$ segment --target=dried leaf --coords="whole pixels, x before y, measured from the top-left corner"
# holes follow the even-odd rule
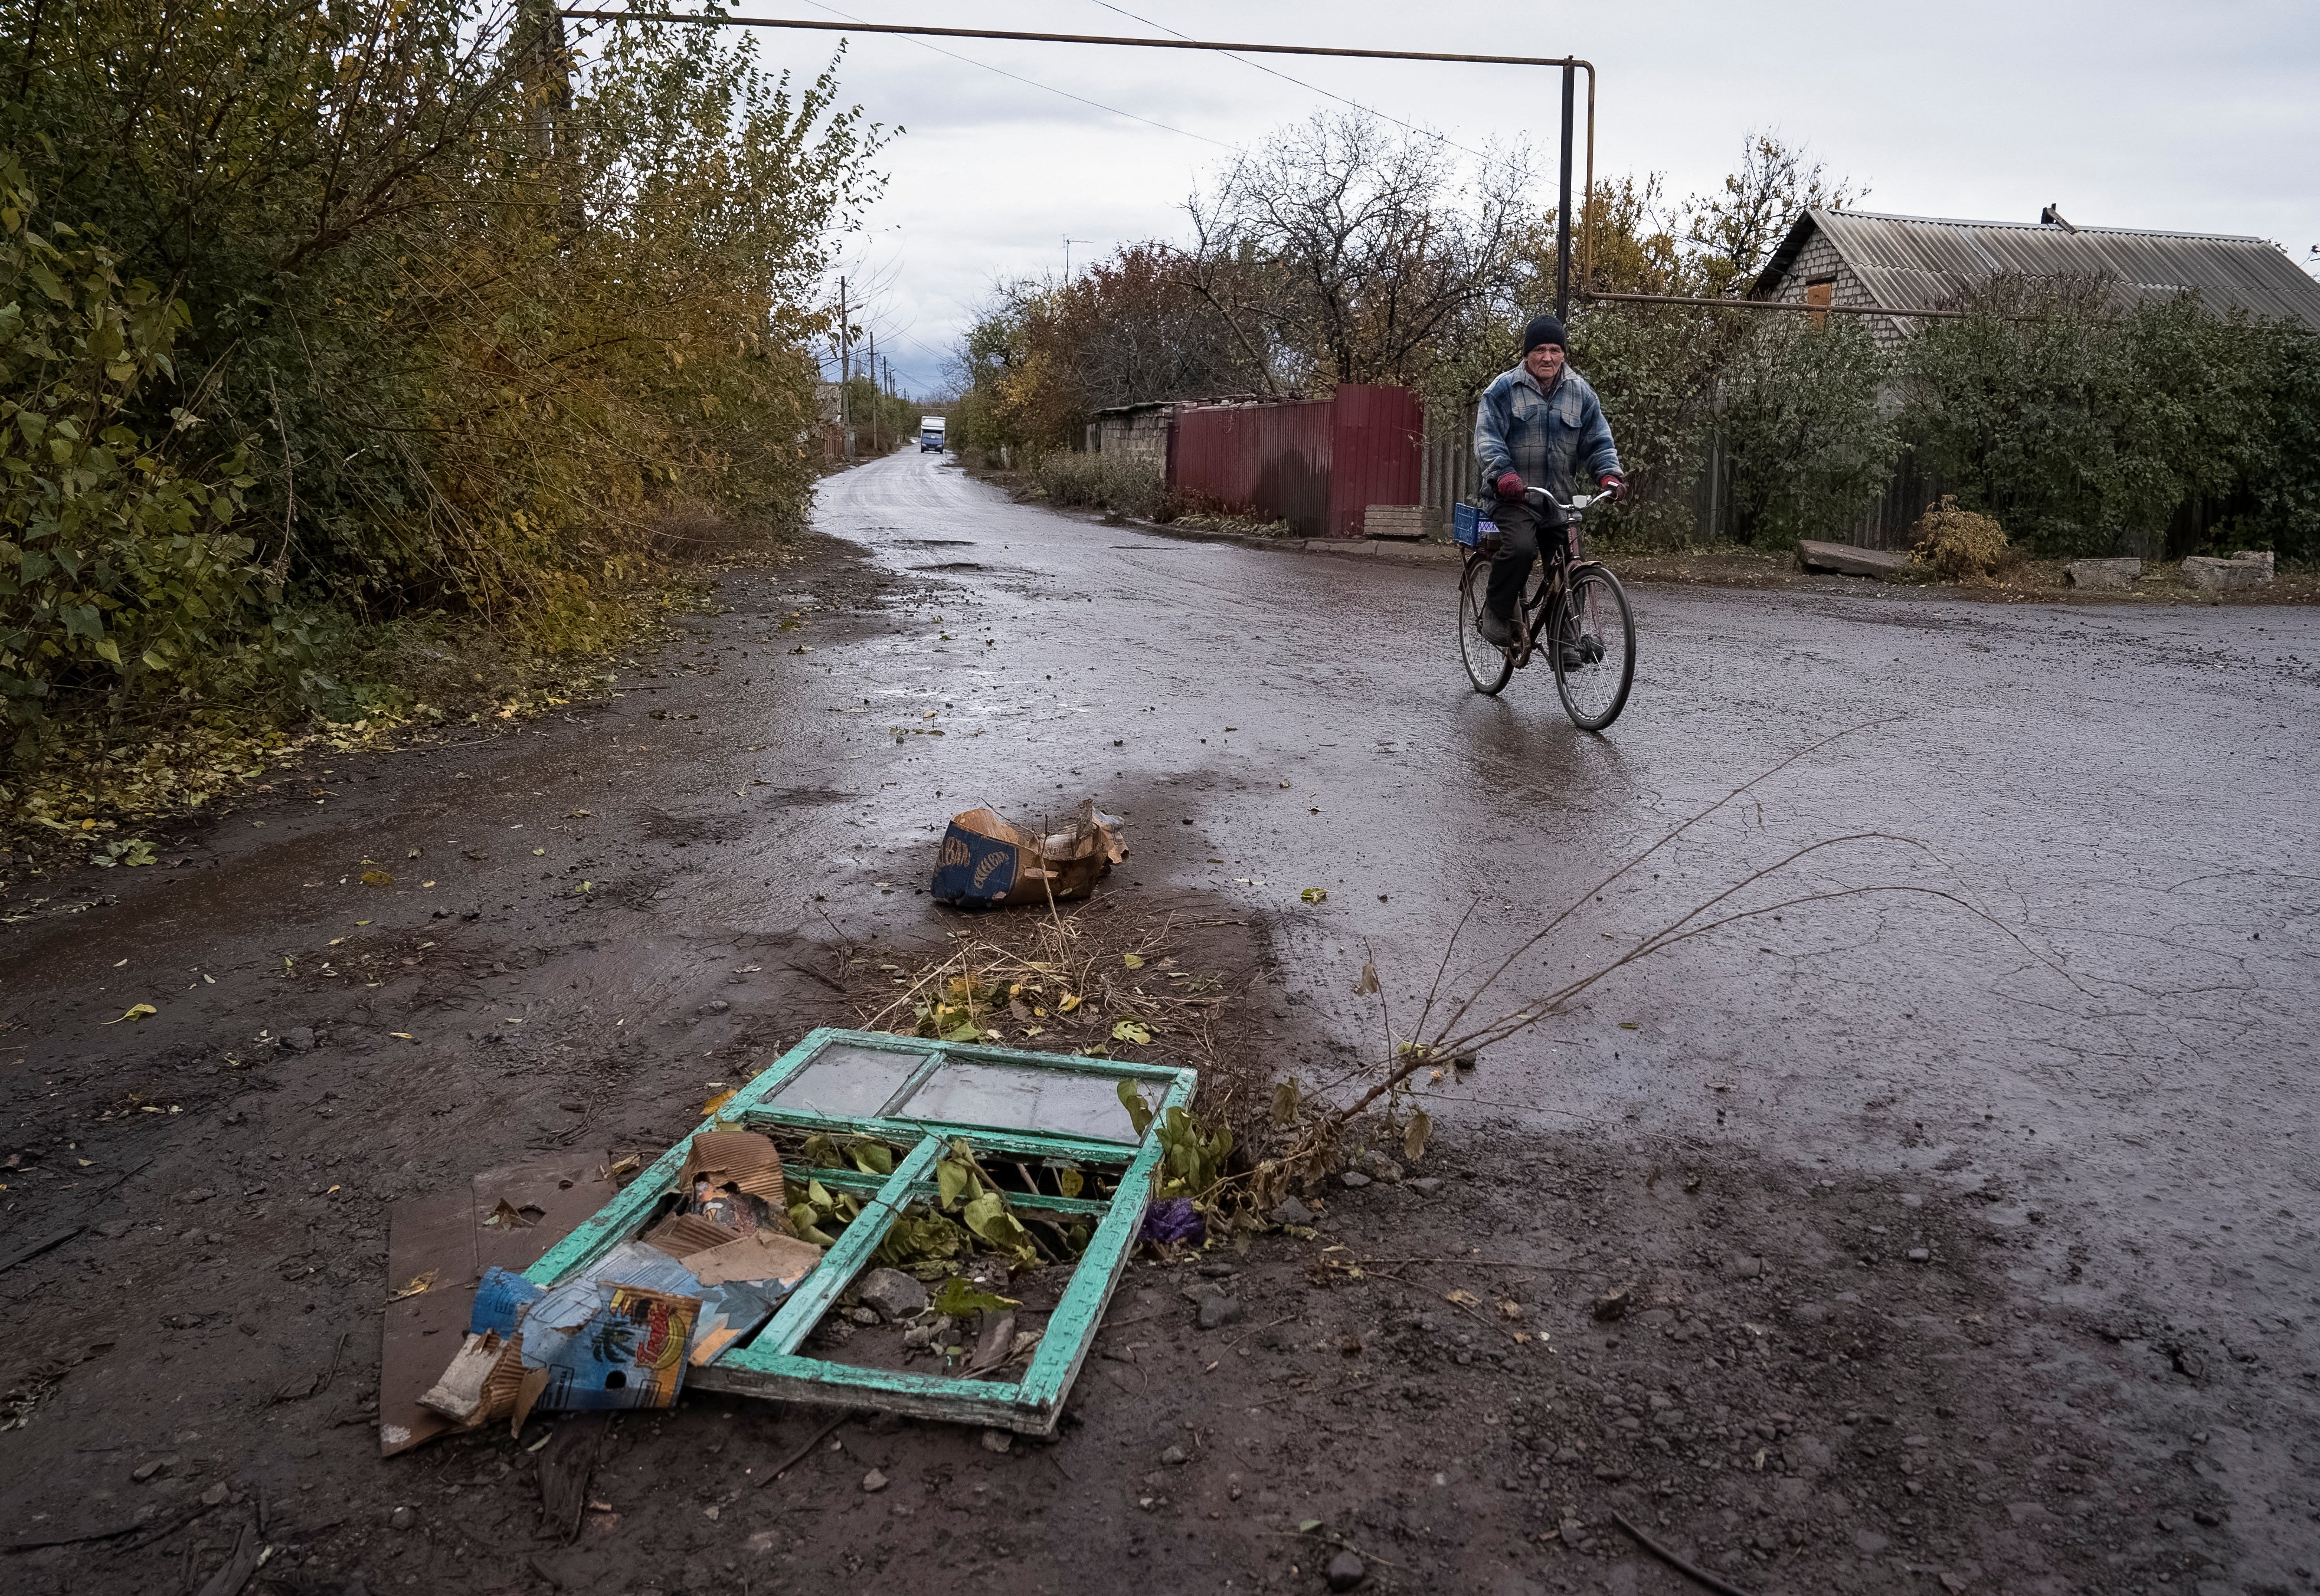
[[[1377,993],[1381,989],[1378,977],[1373,962],[1364,962],[1359,982],[1352,988],[1354,995],[1359,996]]]
[[[1277,1084],[1273,1096],[1272,1116],[1276,1125],[1288,1126],[1295,1122],[1301,1099],[1300,1088],[1295,1078],[1291,1077]]]
[[[1422,1159],[1433,1128],[1429,1114],[1420,1109],[1412,1115],[1404,1129],[1402,1144],[1406,1159],[1413,1162]]]

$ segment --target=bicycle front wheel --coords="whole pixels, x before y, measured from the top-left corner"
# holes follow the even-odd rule
[[[1496,694],[1506,685],[1514,670],[1512,652],[1489,644],[1476,630],[1476,622],[1483,609],[1492,564],[1489,555],[1478,555],[1469,557],[1461,580],[1456,622],[1460,654],[1472,684],[1479,693]]]
[[[1636,643],[1632,613],[1622,586],[1609,570],[1589,564],[1575,570],[1555,606],[1549,636],[1557,689],[1569,717],[1581,729],[1600,732],[1620,715],[1633,683]]]

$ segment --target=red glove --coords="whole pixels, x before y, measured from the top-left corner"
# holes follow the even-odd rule
[[[1503,500],[1519,500],[1523,496],[1525,485],[1517,472],[1509,471],[1499,477],[1494,485],[1497,497]]]
[[[1599,484],[1615,503],[1623,501],[1628,491],[1627,484],[1622,477],[1614,473],[1607,473],[1599,479]]]

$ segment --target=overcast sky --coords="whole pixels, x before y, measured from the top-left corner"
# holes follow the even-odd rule
[[[1586,58],[1600,68],[1597,174],[1661,173],[1674,196],[1715,186],[1753,128],[1774,131],[1870,191],[1863,208],[1904,214],[2030,221],[2052,201],[2074,222],[2265,236],[2303,263],[2320,239],[2320,5],[1965,2],[1933,6],[1805,4],[1770,7],[1660,0],[1580,5],[1351,0],[1123,0],[1150,28],[1094,0],[845,0],[840,10],[802,0],[727,0],[734,13],[1114,35],[1178,32],[1202,39]],[[841,89],[874,119],[907,127],[883,159],[892,181],[854,257],[875,290],[869,317],[908,392],[939,386],[955,338],[998,278],[1063,269],[1066,235],[1075,266],[1126,240],[1182,235],[1182,202],[1197,178],[1271,129],[1349,99],[1474,148],[1528,136],[1551,183],[1558,75],[1504,68],[1254,57],[1311,89],[1221,56],[1042,44],[930,41],[857,34],[841,68]],[[810,77],[827,61],[834,36],[754,29],[764,62]]]

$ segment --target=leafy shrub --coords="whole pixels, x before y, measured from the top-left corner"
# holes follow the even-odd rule
[[[1912,547],[1917,560],[1955,580],[1985,577],[2017,558],[1998,520],[1987,515],[1959,509],[1953,495],[1944,495],[1936,505],[1930,507],[1913,528]]]
[[[1054,451],[1042,455],[1031,473],[1035,485],[1053,503],[1060,506],[1103,509],[1145,518],[1159,518],[1165,514],[1168,496],[1161,469],[1151,462],[1101,454]]]
[[[1780,324],[1753,329],[1720,376],[1718,429],[1732,459],[1732,491],[1738,532],[1744,540],[1761,546],[1787,546],[1805,537],[1843,537],[1876,500],[1899,453],[1900,438],[1880,398],[1888,366],[1866,329],[1844,318],[1820,328],[1783,317]]]
[[[2205,509],[2208,541],[2223,547],[2269,546],[2291,555],[2320,546],[2320,347],[2305,329],[2208,312],[2192,297],[2120,310],[2105,284],[2079,284],[2073,293],[2001,279],[1979,294],[1967,319],[1932,322],[1912,335],[1901,360],[1902,427],[1922,462],[1969,507],[1998,516],[2025,546],[2046,557],[2195,552],[2177,546],[2194,503]]]
[[[253,541],[233,527],[249,479],[235,451],[211,472],[186,473],[129,424],[140,385],[174,375],[170,351],[187,317],[185,305],[140,279],[122,284],[113,252],[56,221],[34,230],[33,199],[18,160],[0,155],[0,699],[22,758],[36,753],[45,705],[61,691],[125,698],[195,687],[249,645],[248,619],[262,599]],[[178,436],[193,430],[195,418],[178,410]]]
[[[813,343],[829,329],[819,281],[835,239],[878,185],[867,165],[884,136],[839,104],[831,72],[797,86],[712,31],[621,25],[594,32],[568,78],[529,0],[447,6],[348,0],[316,8],[242,0],[72,6],[69,25],[4,0],[0,77],[16,86],[0,111],[0,695],[22,763],[41,758],[40,721],[69,709],[152,726],[177,709],[336,717],[412,695],[345,672],[397,618],[435,611],[486,625],[536,654],[598,650],[634,618],[633,594],[699,544],[702,513],[754,536],[800,518],[819,470]]]

